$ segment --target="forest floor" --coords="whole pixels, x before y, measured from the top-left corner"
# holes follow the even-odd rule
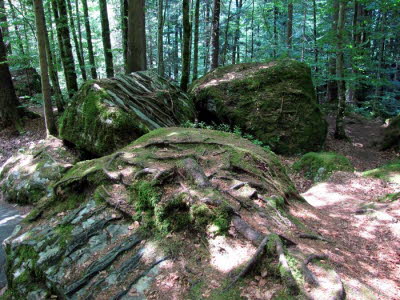
[[[298,174],[290,174],[299,191],[311,206],[312,215],[308,204],[291,207],[291,213],[297,217],[311,229],[333,243],[328,243],[320,241],[306,241],[301,247],[305,253],[322,253],[327,255],[341,278],[344,284],[348,299],[400,299],[400,200],[383,203],[378,201],[379,197],[392,193],[400,191],[400,183],[389,183],[380,179],[365,177],[360,172],[378,167],[399,157],[393,152],[387,151],[383,152],[379,150],[376,143],[382,135],[382,122],[377,120],[366,120],[358,117],[348,118],[346,122],[346,132],[351,141],[338,141],[333,139],[334,117],[328,117],[329,129],[325,150],[332,151],[342,154],[349,158],[356,168],[355,172],[335,172],[328,181],[316,184]],[[45,137],[44,121],[40,119],[26,120],[24,127],[25,133],[21,135],[9,130],[0,131],[0,166],[14,153],[19,149],[30,145]],[[281,157],[285,164],[290,165],[298,158]]]

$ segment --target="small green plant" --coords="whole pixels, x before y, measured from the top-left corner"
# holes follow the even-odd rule
[[[264,143],[253,136],[253,135],[246,133],[245,134],[239,126],[234,126],[233,129],[230,125],[222,123],[223,124],[215,124],[215,123],[210,125],[205,123],[206,122],[199,122],[195,123],[188,121],[184,122],[181,127],[188,128],[198,128],[203,129],[216,130],[229,133],[232,133],[238,136],[246,139],[250,141],[254,144],[260,146],[265,150],[267,151],[271,151],[270,145]],[[271,138],[270,142],[271,146],[279,142],[280,137],[278,135],[277,137]]]

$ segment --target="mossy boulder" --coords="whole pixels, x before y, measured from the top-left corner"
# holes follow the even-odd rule
[[[315,90],[312,82],[310,68],[305,64],[289,59],[283,59],[266,63],[247,63],[218,68],[193,83],[191,89],[199,115],[200,121],[220,123],[225,123],[239,127],[245,132],[253,135],[265,144],[269,144],[274,152],[285,154],[301,153],[319,150],[324,143],[327,131],[327,124],[316,102]]]
[[[177,128],[162,128],[151,132],[115,153],[97,159],[76,163],[52,188],[54,194],[42,199],[28,218],[5,243],[7,258],[8,294],[16,298],[38,295],[42,298],[79,299],[146,299],[146,294],[155,299],[190,299],[192,295],[206,295],[212,289],[211,299],[216,299],[212,295],[240,295],[240,285],[246,289],[254,274],[233,285],[229,292],[224,290],[231,281],[233,272],[238,272],[249,260],[265,237],[274,232],[278,233],[270,243],[296,238],[301,227],[290,214],[288,206],[292,204],[305,205],[276,155],[232,134],[209,130]],[[269,278],[284,291],[289,270],[281,281],[279,272]],[[271,253],[264,265],[270,262],[275,265],[285,256]],[[193,286],[187,282],[197,282]]]
[[[33,96],[36,94],[41,93],[41,78],[35,68],[30,67],[26,68],[18,69],[11,70],[12,79],[17,96]]]
[[[389,120],[389,125],[384,129],[384,133],[382,145],[382,150],[394,149],[396,151],[400,152],[400,115],[398,116],[393,118]]]
[[[342,155],[336,153],[330,152],[319,152],[321,153],[310,152],[301,157],[293,166],[293,169],[298,172],[302,172],[306,177],[315,181],[315,182],[322,181],[328,179],[331,174],[335,171],[347,171],[352,172],[354,168],[349,159]]]
[[[60,134],[61,138],[75,145],[81,150],[95,156],[102,156],[111,153],[141,136],[156,128],[177,126],[187,121],[193,121],[195,116],[194,107],[189,97],[180,89],[165,79],[150,71],[133,73],[129,75],[119,75],[114,78],[91,81],[85,83],[75,96],[62,117],[60,123]]]
[[[76,159],[75,155],[64,146],[61,140],[50,136],[48,139],[42,140],[26,149],[22,149],[16,154],[9,158],[0,169],[0,181],[1,191],[6,201],[13,202],[20,204],[34,204],[49,192],[49,185],[59,180],[65,171],[71,168]]]

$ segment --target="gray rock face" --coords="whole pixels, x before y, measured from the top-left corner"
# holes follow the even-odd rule
[[[22,204],[28,204],[35,203],[48,193],[50,184],[60,179],[63,173],[72,166],[76,159],[74,155],[64,147],[61,140],[52,137],[45,140],[39,141],[36,145],[32,145],[27,149],[23,149],[6,161],[4,165],[0,168],[0,185],[6,201]]]
[[[108,299],[145,299],[144,293],[151,283],[159,268],[166,259],[164,255],[153,248],[151,244],[144,241],[139,233],[131,229],[122,215],[113,209],[90,200],[74,210],[69,211],[66,215],[60,214],[49,221],[38,224],[34,227],[25,231],[19,226],[10,238],[5,241],[4,245],[9,264],[7,270],[9,287],[15,290],[21,295],[28,295],[28,299],[42,299],[53,294],[70,299]],[[128,295],[134,288],[136,297]]]

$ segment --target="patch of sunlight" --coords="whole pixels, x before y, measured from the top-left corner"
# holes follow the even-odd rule
[[[211,259],[211,265],[221,272],[227,273],[245,263],[252,257],[256,250],[250,243],[242,244],[240,241],[231,239],[224,236],[218,236],[208,240],[210,249]]]
[[[177,132],[172,132],[166,136],[170,137],[169,136],[179,135],[179,133]]]
[[[306,201],[310,204],[315,207],[319,207],[336,204],[341,202],[354,200],[355,198],[345,194],[344,189],[343,191],[333,184],[329,183],[321,183],[311,188],[308,192],[301,195],[306,199]]]

